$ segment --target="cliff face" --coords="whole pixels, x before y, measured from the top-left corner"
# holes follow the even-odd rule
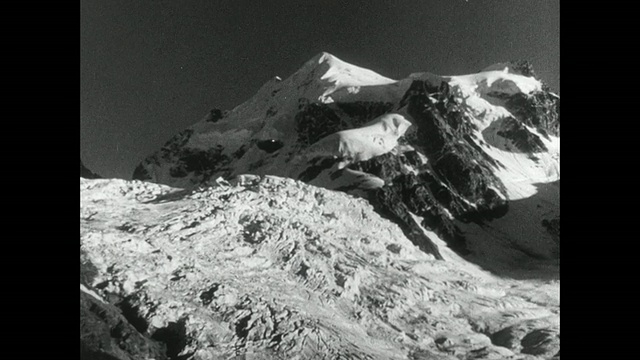
[[[445,261],[437,260],[406,237],[404,229],[380,216],[367,200],[313,186],[291,179],[272,177],[243,176],[229,183],[220,179],[209,187],[187,190],[138,181],[81,179],[81,352],[91,359],[223,359],[241,356],[257,359],[420,359],[544,359],[559,354],[559,283],[554,280],[514,280],[497,277],[455,255],[435,233],[416,227],[412,229],[439,245]]]

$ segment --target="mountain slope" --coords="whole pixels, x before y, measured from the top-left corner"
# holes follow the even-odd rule
[[[230,183],[220,180],[211,186],[188,191],[139,181],[81,179],[80,183],[81,277],[81,308],[89,314],[81,324],[83,352],[112,359],[146,358],[195,360],[240,358],[265,359],[545,359],[559,356],[559,282],[532,280],[520,281],[498,278],[442,249],[450,261],[441,261],[417,248],[397,225],[382,218],[366,200],[286,178],[243,176]],[[431,234],[436,243],[443,241]]]
[[[536,194],[539,185],[559,180],[559,97],[547,89],[526,64],[498,64],[478,73],[458,76],[441,76],[429,73],[415,73],[402,80],[393,80],[345,62],[327,53],[321,53],[303,65],[301,69],[285,80],[275,78],[266,84],[249,100],[228,112],[215,112],[174,137],[164,147],[141,162],[134,172],[134,178],[184,188],[193,188],[219,177],[231,178],[240,174],[275,175],[288,177],[326,188],[343,191],[368,199],[380,214],[400,225],[406,236],[425,251],[443,259],[440,249],[421,229],[432,231],[445,241],[448,247],[465,256],[503,247],[527,256],[528,242],[544,246],[538,252],[545,263],[557,263],[558,245],[550,232],[511,233],[507,242],[494,231],[483,235],[488,240],[469,245],[469,230],[477,237],[478,231],[467,224],[476,224],[484,231],[495,220],[509,214],[510,202],[530,198]],[[559,212],[559,201],[538,204],[548,212]],[[522,220],[511,216],[509,223]],[[536,229],[546,228],[540,221]],[[545,238],[541,242],[531,236]],[[493,270],[504,267],[497,264]]]

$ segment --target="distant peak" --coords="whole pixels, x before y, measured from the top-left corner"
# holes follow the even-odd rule
[[[369,69],[344,61],[332,54],[323,51],[317,54],[304,65],[302,69],[312,70],[323,79],[336,81],[341,79],[343,85],[349,83],[349,86],[376,85],[385,84],[395,82],[395,80],[385,77]]]

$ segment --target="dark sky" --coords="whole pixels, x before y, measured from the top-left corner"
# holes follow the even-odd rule
[[[318,52],[327,51],[348,62],[371,69],[385,76],[398,79],[420,70],[446,75],[471,73],[497,62],[521,59],[532,61],[536,72],[553,90],[560,91],[559,56],[559,0],[471,0],[307,1],[303,0],[269,1],[141,0],[81,0],[81,158],[90,169],[106,177],[130,178],[137,163],[157,149],[177,132],[200,120],[212,108],[231,109],[253,95],[263,83],[273,76],[287,77]]]

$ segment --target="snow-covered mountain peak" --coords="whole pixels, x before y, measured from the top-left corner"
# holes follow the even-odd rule
[[[266,113],[273,115],[296,110],[301,100],[307,103],[331,103],[346,96],[356,97],[363,87],[378,87],[396,83],[397,81],[383,76],[371,70],[350,64],[326,52],[321,52],[303,64],[301,68],[284,80],[278,76],[273,77],[264,84],[251,99],[233,109],[228,116],[234,123],[246,123],[262,116]],[[377,89],[373,93],[379,92],[378,97],[388,96],[389,91]],[[365,90],[364,97],[371,96],[371,91]],[[211,116],[207,115],[202,122],[211,121]],[[397,92],[392,93],[397,96]]]
[[[320,79],[325,80],[336,85],[336,87],[345,86],[370,86],[391,84],[397,81],[386,77],[385,77],[371,70],[348,63],[326,52],[323,52],[314,58],[320,66],[322,75]]]
[[[377,149],[386,149],[391,143],[395,155],[413,147],[402,144],[404,138],[414,136],[421,123],[415,105],[411,116],[407,104],[427,102],[437,118],[457,117],[451,124],[436,124],[440,131],[449,132],[444,128],[459,122],[464,127],[450,130],[459,133],[460,141],[467,142],[473,139],[487,148],[480,150],[499,161],[513,163],[529,184],[556,180],[558,176],[559,140],[553,136],[559,135],[559,97],[543,89],[542,82],[534,77],[531,65],[525,62],[495,64],[480,72],[464,75],[442,76],[427,72],[414,73],[399,81],[385,77],[371,70],[350,64],[327,52],[321,52],[310,59],[295,73],[285,79],[275,76],[265,83],[252,98],[228,112],[214,111],[168,144],[161,157],[145,163],[139,170],[141,178],[182,187],[192,186],[214,175],[228,176],[253,172],[298,177],[305,169],[293,168],[291,160],[301,157],[309,147],[325,137],[347,130],[349,134],[366,133],[370,135],[350,137],[360,144],[342,141],[325,141],[343,149],[327,149],[326,154],[347,154],[346,148],[356,146],[366,153],[379,154],[378,150],[361,148],[366,143]],[[407,133],[382,145],[384,132],[369,133],[365,128],[382,115],[394,113],[404,117],[411,125]],[[529,185],[529,191],[513,190],[511,181],[506,181],[507,192],[513,196],[530,196],[534,188]],[[545,153],[525,154],[545,148]],[[422,136],[431,136],[432,129],[425,132]],[[524,160],[512,161],[513,155]],[[498,166],[496,174],[505,170]],[[176,154],[188,149],[187,154]],[[363,174],[354,174],[355,179]]]
[[[311,102],[331,103],[340,98],[344,97],[344,93],[349,94],[358,94],[363,87],[377,87],[396,83],[398,81],[383,76],[373,71],[344,61],[333,55],[326,52],[321,52],[306,62],[302,67],[286,80],[283,84],[298,90],[298,97],[306,99]]]
[[[338,190],[370,199],[379,209],[402,223],[410,234],[422,231],[410,219],[410,212],[422,217],[424,227],[433,230],[457,250],[468,251],[459,222],[482,221],[505,217],[514,201],[522,201],[537,194],[542,185],[559,181],[559,97],[549,92],[523,65],[518,73],[495,68],[467,75],[442,76],[426,72],[415,73],[399,81],[386,78],[372,71],[347,63],[328,53],[321,53],[309,60],[295,73],[283,80],[272,78],[250,99],[229,112],[218,111],[174,137],[158,152],[144,160],[135,170],[134,179],[147,180],[183,188],[193,188],[219,177],[231,178],[241,174],[272,175],[287,177],[332,190]],[[416,240],[426,251],[438,255],[438,250],[427,241]],[[531,245],[530,239],[521,239],[524,248]],[[545,250],[543,257],[552,257],[553,250]],[[546,249],[555,247],[550,237]],[[550,216],[550,210],[540,216]]]

